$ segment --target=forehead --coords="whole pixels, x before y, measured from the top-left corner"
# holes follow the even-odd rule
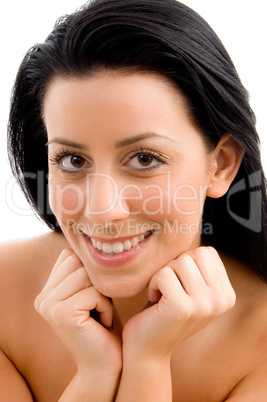
[[[60,136],[66,138],[71,141],[76,140],[95,142],[97,137],[103,146],[113,138],[119,141],[127,137],[135,136],[141,133],[153,132],[166,136],[166,134],[176,140],[178,135],[186,137],[195,128],[189,117],[187,103],[181,93],[166,79],[160,75],[143,73],[125,74],[106,72],[87,77],[55,77],[50,84],[45,96],[43,116],[49,139]]]
[[[67,101],[70,95],[73,105],[75,100],[94,101],[100,100],[102,102],[109,100],[117,103],[120,102],[129,103],[137,100],[146,99],[150,99],[151,102],[156,99],[163,107],[167,100],[172,102],[178,104],[181,109],[188,112],[189,109],[187,99],[183,95],[171,81],[162,75],[155,73],[145,73],[141,72],[131,73],[111,71],[99,72],[89,76],[74,77],[72,76],[58,76],[54,77],[48,86],[44,97],[43,112],[44,118],[49,108],[46,106],[54,101],[54,106],[59,101]]]

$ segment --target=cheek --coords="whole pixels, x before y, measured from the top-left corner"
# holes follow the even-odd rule
[[[194,219],[202,214],[204,204],[206,195],[206,186],[198,184],[188,184],[182,183],[182,180],[171,180],[170,178],[158,185],[154,184],[147,186],[143,189],[142,213],[150,217],[154,220],[160,221],[165,220],[172,220],[178,217],[181,219],[186,221]]]
[[[62,185],[61,183],[50,182],[49,187],[49,200],[50,206],[58,221],[63,223],[65,219],[79,215],[83,211],[84,203],[84,193],[80,187],[71,183]]]
[[[172,198],[172,211],[180,215],[187,216],[198,216],[202,214],[205,200],[206,190],[205,186],[199,185],[184,184],[179,186],[173,191]]]

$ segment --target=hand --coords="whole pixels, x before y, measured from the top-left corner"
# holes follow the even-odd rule
[[[148,289],[148,299],[153,305],[130,319],[123,330],[123,343],[124,353],[128,356],[138,355],[145,359],[154,359],[169,358],[180,343],[209,324],[217,317],[232,308],[235,303],[235,294],[227,276],[224,266],[216,250],[211,247],[201,247],[183,254],[160,270],[152,277]]]
[[[110,375],[117,375],[121,372],[122,363],[121,342],[112,332],[113,306],[109,299],[100,294],[93,286],[81,262],[72,250],[66,249],[61,254],[51,273],[51,274],[44,288],[35,301],[35,308],[48,322],[71,353],[78,366],[78,371],[92,372]],[[89,313],[94,309],[99,313],[100,323],[95,320]]]

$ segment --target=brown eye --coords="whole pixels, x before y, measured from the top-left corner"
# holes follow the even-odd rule
[[[145,167],[149,166],[152,162],[154,158],[151,155],[145,154],[141,155],[139,155],[138,158],[138,162],[139,162],[141,166]]]
[[[160,154],[155,152],[156,151],[149,150],[151,151],[147,151],[141,150],[143,151],[135,151],[134,153],[125,164],[126,167],[141,171],[146,171],[157,168],[166,163],[166,162]]]
[[[84,165],[85,161],[82,157],[78,156],[72,156],[70,161],[72,166],[76,168],[80,168]]]
[[[83,168],[84,167],[86,162],[84,158],[78,155],[70,155],[63,158],[62,157],[60,164],[62,169],[66,171],[76,171]]]

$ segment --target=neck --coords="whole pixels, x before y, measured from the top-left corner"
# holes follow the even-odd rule
[[[122,326],[124,326],[129,319],[143,310],[144,306],[147,304],[148,300],[147,293],[147,289],[146,289],[142,291],[142,292],[135,296],[130,298],[114,298],[113,301],[115,313],[120,319]]]

